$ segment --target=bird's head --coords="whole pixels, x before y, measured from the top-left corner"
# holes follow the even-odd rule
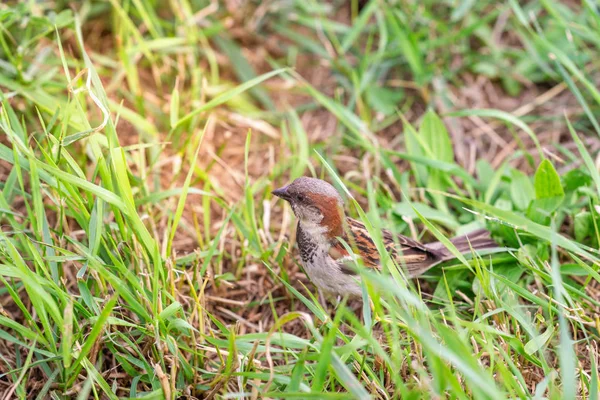
[[[331,184],[319,179],[307,177],[300,177],[288,185],[273,191],[273,194],[289,202],[295,215],[299,219],[301,224],[308,225],[315,225],[325,228],[327,235],[332,238],[342,235],[344,218],[343,201],[339,193]]]

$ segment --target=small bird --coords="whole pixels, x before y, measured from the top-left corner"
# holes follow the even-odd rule
[[[364,265],[377,270],[381,268],[380,255],[364,224],[356,220],[345,216],[343,200],[337,190],[330,184],[322,180],[308,177],[300,177],[287,186],[274,190],[272,194],[289,202],[298,220],[297,231],[297,239],[301,260],[306,273],[319,290],[335,295],[356,297],[361,295],[360,279],[355,270],[349,267],[357,256],[361,258]],[[387,251],[399,266],[403,266],[410,278],[418,276],[439,263],[455,258],[449,250],[440,242],[422,244],[406,236],[394,234],[387,230],[382,230],[382,239]],[[473,250],[489,249],[498,247],[484,228],[465,235],[450,239],[460,253],[469,253]],[[350,246],[354,254],[349,254],[340,238]]]

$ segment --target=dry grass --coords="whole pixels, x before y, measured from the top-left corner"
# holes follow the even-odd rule
[[[364,97],[354,98],[344,62],[358,71],[361,63],[376,64],[361,45],[342,55],[328,24],[353,25],[351,6],[325,18],[315,11],[316,28],[290,22],[290,30],[319,45],[330,58],[306,49],[277,29],[282,3],[222,2],[194,10],[195,28],[184,26],[188,11],[174,7],[154,10],[156,21],[180,21],[178,27],[153,26],[185,40],[164,48],[133,4],[128,16],[140,26],[129,27],[115,5],[101,4],[98,15],[88,14],[82,27],[84,43],[110,104],[117,140],[125,152],[134,200],[184,187],[191,170],[191,186],[211,194],[188,193],[175,234],[170,238],[180,194],[146,202],[136,208],[142,222],[156,243],[164,264],[157,300],[149,294],[156,288],[150,251],[130,225],[124,233],[117,224],[123,219],[114,208],[103,217],[106,237],[114,239],[114,254],[140,279],[148,311],[158,302],[158,313],[177,301],[182,307],[173,314],[194,329],[173,334],[164,320],[145,321],[121,299],[110,315],[133,325],[106,323],[92,336],[93,328],[112,293],[121,293],[101,270],[88,265],[87,257],[61,260],[59,304],[72,297],[81,307],[76,309],[74,358],[94,336],[86,357],[88,363],[76,374],[67,366],[51,379],[52,362],[26,363],[31,347],[0,337],[0,392],[9,397],[54,393],[59,398],[106,395],[90,364],[119,396],[130,396],[132,390],[165,396],[186,395],[202,398],[222,398],[223,394],[247,392],[247,398],[257,398],[260,389],[283,390],[299,359],[315,365],[300,381],[314,384],[315,393],[353,391],[341,370],[319,369],[327,353],[285,342],[293,337],[329,351],[334,344],[354,376],[373,397],[388,398],[394,393],[428,393],[434,385],[439,396],[456,394],[459,387],[473,397],[483,393],[465,371],[466,366],[435,354],[409,324],[412,308],[373,310],[384,322],[368,327],[356,304],[357,323],[333,307],[320,317],[315,311],[316,305],[294,293],[286,282],[310,299],[314,289],[302,272],[294,250],[295,220],[289,208],[269,195],[271,189],[289,180],[302,146],[322,152],[362,207],[377,204],[387,226],[414,236],[431,238],[417,219],[400,221],[392,217],[394,204],[405,200],[400,175],[414,186],[408,194],[413,201],[435,206],[426,187],[416,187],[410,163],[392,155],[393,170],[386,163],[381,149],[407,153],[405,126],[399,116],[385,115]],[[486,160],[494,174],[506,165],[532,176],[541,160],[532,138],[513,125],[473,114],[455,116],[451,113],[480,109],[500,110],[528,122],[547,157],[561,174],[587,166],[567,156],[578,151],[565,122],[565,116],[587,130],[582,105],[564,81],[553,78],[537,82],[516,72],[511,76],[523,89],[511,95],[501,79],[476,73],[465,66],[470,56],[506,49],[526,53],[522,32],[508,28],[518,22],[510,8],[505,6],[490,26],[492,45],[450,51],[443,63],[435,58],[438,49],[425,56],[425,62],[453,72],[451,79],[434,78],[419,85],[406,63],[378,79],[381,86],[405,91],[396,107],[411,125],[419,126],[429,106],[442,115],[453,146],[455,164],[482,181],[480,164]],[[541,299],[541,306],[511,287],[508,299],[487,295],[483,300],[473,288],[473,276],[436,274],[415,281],[416,291],[434,311],[425,316],[435,337],[448,344],[444,327],[465,333],[469,322],[479,318],[502,336],[476,329],[460,346],[468,346],[474,360],[504,394],[565,393],[562,384],[559,311],[565,314],[575,345],[578,379],[578,395],[589,396],[597,362],[597,281],[584,276],[564,277],[584,293],[564,307],[556,308],[550,260],[541,253],[542,244],[528,242],[541,258],[510,259],[509,264],[526,272],[517,278],[520,286]],[[182,128],[173,129],[169,116],[178,100],[179,118],[240,83],[239,70],[229,53],[198,29],[220,25],[258,75],[272,71],[274,63],[292,59],[294,71],[271,79],[262,85],[276,109],[266,114],[258,99],[245,93],[196,117]],[[43,209],[58,256],[79,255],[90,234],[68,208],[72,206],[60,191],[44,183]],[[28,174],[15,173],[15,162],[0,161],[0,182],[22,177],[23,194],[19,191],[8,201],[14,220],[4,216],[3,237],[15,236],[18,223],[37,241],[36,228],[32,183]],[[43,129],[34,110],[40,108],[46,125],[52,115],[35,96],[35,85],[20,87],[5,103],[23,118],[32,152],[53,151],[50,141],[39,142]],[[0,314],[30,329],[40,324],[29,286],[4,273],[6,288],[0,294]],[[83,69],[83,54],[71,25],[58,31],[66,56],[61,56],[55,37],[40,38],[30,51],[48,48],[50,61],[38,74],[68,61],[71,78]],[[93,127],[103,120],[90,96],[69,94],[67,82],[59,77],[39,84],[63,109],[81,100],[85,109],[60,116],[70,134],[66,116],[85,116]],[[357,115],[372,118],[367,122],[373,149],[354,144],[347,123],[307,89],[307,84]],[[66,147],[89,181],[107,188],[91,144],[102,132]],[[564,207],[561,232],[572,237],[577,212],[591,209],[597,199],[591,197]],[[367,329],[397,361],[390,365],[367,344],[347,350],[348,338],[368,339],[361,330]],[[328,176],[319,159],[309,152],[303,173]],[[45,279],[44,273],[23,242],[14,240],[29,267]],[[552,333],[537,350],[524,356],[522,346],[552,328]],[[600,142],[595,134],[583,138],[589,154],[598,154]],[[123,355],[139,360],[137,382]],[[81,283],[94,289],[92,303],[84,301]],[[450,208],[457,220],[471,222],[454,203]],[[7,135],[1,143],[13,150],[16,134]],[[561,263],[574,264],[572,253],[561,251]],[[289,21],[307,14],[297,3]],[[180,373],[186,362],[196,368],[191,376]],[[140,43],[157,45],[149,58]],[[214,243],[216,255],[201,270]],[[487,181],[473,198],[482,201]],[[184,41],[196,36],[198,51]],[[508,359],[515,369],[496,369]],[[3,250],[3,264],[10,264],[12,256]],[[274,344],[274,337],[284,333],[292,335]],[[371,182],[377,187],[377,197],[366,189]],[[198,162],[192,161],[202,137]],[[18,378],[25,361],[26,379]],[[8,325],[11,336],[23,333]],[[488,273],[478,273],[476,279],[490,278]],[[530,326],[515,317],[526,315]],[[43,3],[41,16],[52,8]],[[132,40],[134,31],[146,40]],[[88,267],[84,279],[76,274]],[[442,286],[440,279],[456,279]],[[290,111],[298,112],[299,126]],[[33,320],[22,311],[33,311]],[[81,88],[83,79],[72,84]]]

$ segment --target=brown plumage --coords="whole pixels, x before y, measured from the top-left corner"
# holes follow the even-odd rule
[[[409,277],[415,277],[420,275],[441,262],[455,258],[453,254],[440,242],[436,242],[428,244],[422,244],[412,239],[402,235],[396,234],[384,229],[382,233],[382,240],[388,253],[397,264],[405,269]],[[347,228],[341,237],[343,241],[347,243],[362,260],[364,265],[371,268],[380,269],[381,265],[380,255],[375,244],[371,238],[367,229],[362,222],[346,217]],[[487,230],[481,229],[465,235],[450,240],[460,253],[467,253],[472,250],[479,250],[496,248],[497,244],[492,240]],[[329,254],[332,258],[338,260],[349,256],[348,252],[342,241],[338,240],[331,247]],[[354,274],[353,270],[349,268],[343,268],[344,273]]]
[[[379,270],[381,266],[380,255],[364,224],[353,219],[345,217],[342,198],[336,190],[328,183],[318,179],[303,177],[295,180],[292,184],[276,190],[272,193],[289,202],[298,220],[298,228],[297,237],[302,263],[307,274],[320,289],[338,294],[360,296],[361,290],[359,279],[351,265],[356,256],[360,257],[365,266]],[[454,258],[451,252],[440,242],[423,244],[402,235],[396,235],[387,230],[382,230],[382,239],[387,250],[398,265],[404,268],[409,277],[416,277],[441,262]],[[450,240],[461,253],[498,247],[486,230],[482,229]],[[347,243],[353,251],[351,255],[345,248],[340,239]]]

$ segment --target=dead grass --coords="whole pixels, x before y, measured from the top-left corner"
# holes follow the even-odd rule
[[[228,222],[220,249],[225,256],[209,268],[206,279],[208,283],[201,301],[206,310],[226,325],[233,326],[238,335],[270,331],[278,317],[291,311],[309,312],[261,263],[242,250],[246,247],[233,224]],[[244,152],[247,132],[253,131],[247,166],[249,182],[271,181],[280,160],[290,156],[289,150],[283,143],[281,128],[258,118],[247,117],[231,112],[223,111],[215,114],[207,126],[197,167],[207,172],[208,176],[197,180],[194,185],[199,188],[207,181],[211,181],[223,195],[225,202],[231,205],[241,202],[244,196],[245,168]],[[574,146],[563,123],[554,119],[560,110],[570,116],[581,115],[581,108],[563,83],[548,87],[525,82],[526,88],[519,97],[508,96],[498,83],[484,77],[465,73],[460,76],[461,86],[449,85],[445,93],[452,104],[446,104],[440,99],[432,99],[438,109],[448,113],[467,108],[504,110],[518,117],[536,115],[530,125],[548,154],[560,165],[560,155],[551,153],[555,144],[560,143],[573,151]],[[494,169],[507,162],[526,173],[533,170],[525,159],[512,157],[519,148],[530,154],[535,154],[533,144],[523,132],[516,132],[502,124],[477,117],[461,118],[446,117],[444,121],[452,137],[458,163],[474,175],[476,160],[487,160]],[[251,9],[247,2],[226,1],[225,7],[232,13],[228,26],[234,27],[229,32],[243,47],[246,58],[259,73],[270,71],[267,56],[280,57],[277,42],[286,40],[274,34],[265,37],[256,35],[251,30],[268,10],[268,6]],[[193,227],[201,226],[205,212],[211,215],[210,235],[214,235],[222,226],[226,212],[213,202],[207,210],[195,196],[189,196],[181,222],[189,229],[180,229],[174,238],[172,256],[191,254],[202,240]],[[190,151],[173,142],[166,126],[159,126],[159,143],[165,143],[160,158],[150,176],[160,175],[160,191],[181,187],[188,172],[188,163],[182,161],[190,156]],[[258,206],[270,212],[260,233],[266,247],[295,242],[294,219],[290,211],[274,199],[269,199]],[[342,177],[362,188],[376,176],[391,188],[395,186],[387,175],[378,173],[375,161],[358,150],[333,156]],[[302,113],[300,121],[312,144],[339,141],[339,123],[331,113],[320,108]],[[296,72],[321,92],[333,96],[337,90],[330,66],[314,56],[303,54],[297,59]],[[137,68],[143,80],[143,100],[167,114],[171,88],[165,81],[162,87],[156,85],[157,71],[141,64]],[[280,111],[308,102],[310,98],[297,86],[275,78],[267,87]],[[104,55],[114,54],[118,48],[104,22],[97,20],[85,25],[85,42],[95,44],[88,52]],[[95,356],[105,358],[104,377],[116,379],[123,388],[128,387],[132,382],[107,349],[99,344]],[[292,249],[280,266],[286,270],[292,284],[301,292],[313,288],[296,263],[296,252]],[[398,121],[376,134],[379,144],[386,149],[401,150],[404,145],[398,138],[403,130],[402,123]],[[123,96],[129,89],[124,79],[115,80],[104,77],[104,83],[109,99],[135,109],[135,103]],[[161,206],[164,212],[156,217],[151,230],[160,243],[167,236],[169,227],[169,210],[176,208],[177,198],[171,198]],[[194,308],[194,302],[187,288],[195,266],[189,266],[174,282],[178,302]],[[134,146],[141,143],[140,134],[132,123],[122,119],[117,126],[121,146]],[[543,370],[522,358],[520,368],[532,392],[544,376]],[[18,321],[23,318],[7,294],[0,298],[1,314]],[[426,110],[427,104],[417,95],[417,100],[405,115],[410,122],[417,123]],[[310,333],[300,319],[283,326],[283,331],[302,337],[310,337]],[[233,79],[235,75],[228,64],[228,58],[216,51],[221,77]],[[14,346],[0,339],[0,351],[13,366],[16,355]],[[64,279],[72,293],[78,293],[74,272],[79,267],[71,265]],[[64,223],[67,235],[76,235],[79,228],[72,222],[50,217],[52,226]],[[43,375],[38,372],[28,380],[30,393],[35,394],[43,385]],[[213,359],[206,359],[206,369],[219,370],[220,358],[215,354]],[[0,180],[5,181],[12,166],[0,161]],[[600,150],[600,139],[587,138],[590,153]],[[209,397],[228,383],[200,382],[213,387],[213,391],[205,396]],[[233,273],[236,279],[232,282],[215,278],[227,272]],[[425,296],[432,295],[433,289],[424,280],[421,287]],[[77,53],[67,37],[65,48],[77,58]],[[144,152],[132,148],[130,158],[144,157]],[[584,346],[578,349],[586,360],[589,351],[599,352]],[[415,379],[411,369],[404,368],[406,380]],[[408,170],[408,163],[397,160],[401,172]],[[171,76],[178,65],[163,66]],[[388,81],[391,87],[403,84],[398,78]],[[18,100],[10,100],[16,108],[24,109]],[[75,396],[81,385],[77,384],[69,394]],[[348,9],[339,16],[347,23]],[[14,211],[27,213],[23,202],[22,208],[15,207]],[[313,31],[305,29],[300,33],[313,36]],[[599,290],[596,285],[587,288],[594,293]],[[0,366],[0,374],[7,371],[5,364]],[[514,40],[500,36],[498,42]],[[357,193],[359,202],[364,205],[366,201]],[[589,371],[591,365],[583,365],[583,371]],[[0,378],[7,392],[10,386]],[[482,355],[482,364],[490,362]],[[199,313],[197,324],[203,318]],[[154,124],[150,114],[147,119]],[[124,388],[120,394],[127,395]]]

